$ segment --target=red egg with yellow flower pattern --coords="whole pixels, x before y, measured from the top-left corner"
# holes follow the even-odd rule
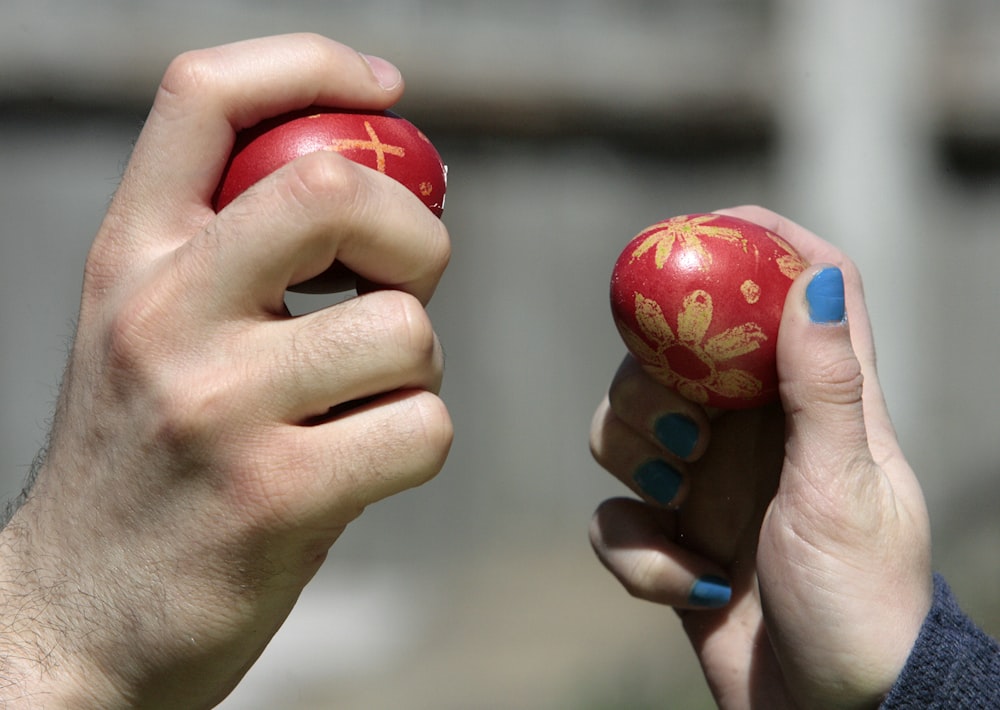
[[[614,321],[627,347],[652,377],[699,404],[726,409],[743,409],[764,405],[777,399],[776,343],[784,302],[792,282],[808,265],[790,244],[771,231],[747,221],[714,213],[677,216],[649,227],[632,239],[616,261],[611,282],[611,304]]]
[[[295,158],[321,150],[332,151],[396,179],[417,196],[439,218],[444,208],[446,185],[446,169],[439,154],[427,137],[414,125],[393,112],[366,112],[312,108],[268,120],[240,134],[213,201],[216,210],[220,210],[249,187]]]

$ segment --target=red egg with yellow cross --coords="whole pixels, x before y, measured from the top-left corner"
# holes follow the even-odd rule
[[[615,262],[611,283],[611,304],[614,321],[627,347],[653,378],[699,404],[725,409],[743,409],[764,405],[777,399],[776,342],[785,299],[792,282],[808,265],[787,241],[759,225],[733,217],[714,214],[693,214],[674,217],[647,228],[632,239]]]
[[[351,160],[394,178],[417,196],[439,218],[444,210],[446,186],[446,169],[439,154],[427,137],[413,124],[393,112],[366,112],[311,108],[271,119],[240,133],[213,200],[214,208],[219,211],[253,184],[297,157],[320,150],[336,152]]]

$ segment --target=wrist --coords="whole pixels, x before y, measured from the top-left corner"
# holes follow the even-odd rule
[[[66,596],[72,584],[56,565],[48,564],[53,558],[34,545],[30,521],[30,506],[18,512],[0,532],[0,704],[5,708],[107,708],[128,707],[122,695],[83,648],[84,639],[93,637],[93,626],[98,622],[80,623],[88,616],[83,604],[67,605]]]

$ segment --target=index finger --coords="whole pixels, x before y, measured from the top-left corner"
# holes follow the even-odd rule
[[[188,270],[187,282],[198,283],[205,293],[216,293],[235,308],[246,308],[246,294],[254,294],[254,306],[263,305],[273,311],[282,309],[285,289],[317,277],[337,262],[372,283],[408,292],[427,304],[450,258],[450,241],[444,224],[400,183],[335,153],[317,152],[293,161],[258,183],[215,216],[211,226],[189,241],[178,253],[177,265]]]
[[[752,205],[746,205],[724,209],[714,210],[715,214],[721,214],[743,219],[758,225],[778,235],[792,244],[809,263],[816,263],[820,262],[840,265],[846,259],[841,251],[809,230],[786,217],[760,206]]]
[[[609,406],[618,418],[649,441],[661,447],[680,460],[693,461],[701,457],[708,445],[710,428],[706,412],[700,405],[685,399],[681,395],[655,380],[645,371],[634,357],[628,356],[623,361],[614,377],[608,393]]]
[[[139,138],[119,192],[120,200],[149,210],[157,224],[183,231],[191,226],[191,209],[200,209],[204,221],[211,218],[210,201],[235,142],[237,132],[270,117],[312,105],[379,110],[390,107],[402,94],[402,81],[397,70],[384,60],[366,57],[338,42],[313,34],[296,34],[249,40],[213,48],[188,52],[174,59],[164,75],[145,126]]]

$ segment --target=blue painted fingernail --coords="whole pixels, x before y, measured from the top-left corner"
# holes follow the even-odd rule
[[[809,308],[811,321],[815,323],[839,323],[845,320],[845,302],[843,274],[840,269],[833,267],[828,267],[816,273],[806,288],[806,297]]]
[[[654,428],[654,433],[657,439],[666,449],[679,458],[685,459],[691,455],[694,450],[698,440],[699,431],[696,423],[688,417],[683,415],[674,413],[660,417],[656,422]]]
[[[683,480],[681,474],[669,464],[661,460],[652,460],[645,463],[636,470],[633,477],[640,489],[656,502],[665,505],[669,505],[677,495]]]
[[[693,606],[714,609],[724,607],[730,602],[732,594],[731,586],[726,580],[712,575],[699,578],[692,587],[689,597],[689,603]]]

